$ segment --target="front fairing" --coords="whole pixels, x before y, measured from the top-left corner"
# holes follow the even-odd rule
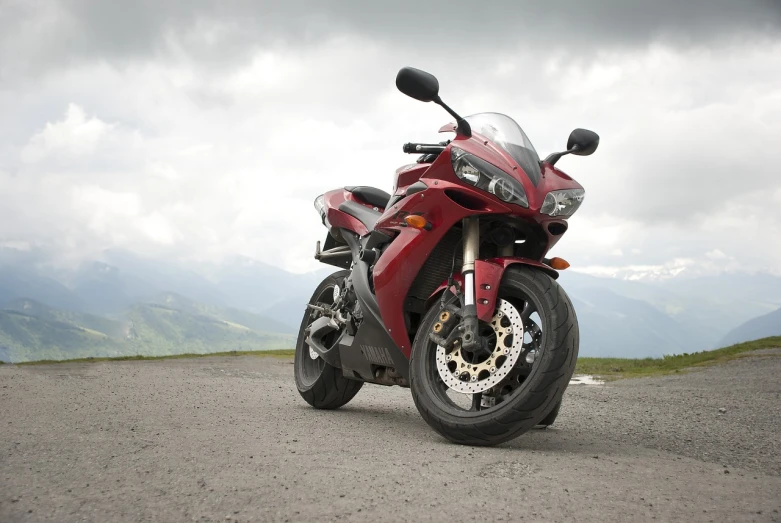
[[[567,174],[541,161],[541,174],[539,182],[535,185],[519,164],[503,149],[490,140],[474,131],[471,137],[459,134],[441,155],[438,161],[450,160],[450,148],[454,146],[481,158],[506,172],[522,183],[527,196],[529,204],[528,210],[515,205],[510,206],[515,210],[514,214],[531,215],[538,215],[546,194],[552,190],[569,189],[582,189],[581,185]],[[442,130],[453,131],[455,126],[444,126]],[[452,178],[462,184],[467,185],[456,177],[454,172]]]

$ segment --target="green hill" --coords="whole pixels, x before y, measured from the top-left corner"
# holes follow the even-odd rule
[[[148,303],[135,304],[117,317],[111,318],[56,309],[28,299],[17,299],[0,311],[0,361],[19,362],[46,359],[54,360],[93,357],[111,357],[135,355],[158,356],[185,353],[199,354],[224,351],[256,351],[291,348],[296,340],[290,332],[274,332],[280,325],[276,321],[246,312],[207,306],[177,295],[166,294]],[[290,329],[282,324],[285,331]]]
[[[226,308],[208,305],[174,293],[164,293],[148,301],[149,303],[186,312],[194,315],[216,317],[226,321],[242,325],[256,331],[294,334],[294,329],[289,325],[263,315],[256,314],[248,311],[232,308]]]
[[[781,308],[770,313],[760,316],[748,321],[731,331],[723,338],[722,342],[724,345],[742,342],[759,338],[771,336],[781,336]]]
[[[667,355],[661,358],[597,358],[589,357],[577,359],[576,373],[595,375],[599,378],[609,380],[634,377],[653,376],[684,372],[700,367],[722,363],[750,355],[755,351],[781,348],[781,336],[772,336],[708,351],[703,351],[689,354]],[[760,357],[778,357],[774,354],[765,354]]]
[[[81,357],[92,354],[100,354],[115,356],[123,354],[121,341],[112,338],[107,334],[65,319],[59,319],[50,311],[44,316],[38,316],[22,311],[7,309],[0,311],[0,360],[14,362],[41,359],[57,359]]]
[[[71,324],[104,333],[113,338],[117,338],[122,337],[123,329],[122,322],[117,320],[101,316],[67,310],[57,309],[31,299],[20,298],[12,301],[2,308],[6,311],[14,311],[31,316],[46,320]]]

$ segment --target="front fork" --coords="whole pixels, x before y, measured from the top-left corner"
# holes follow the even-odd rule
[[[464,302],[467,307],[475,307],[475,262],[479,257],[480,234],[479,223],[479,219],[477,216],[469,217],[463,219],[463,260],[462,273],[464,277]],[[508,245],[499,247],[498,255],[504,257],[514,255],[513,243]]]
[[[478,335],[478,322],[475,298],[475,260],[479,257],[480,234],[478,216],[463,218],[463,263],[462,270],[464,285],[463,291],[464,297],[464,304],[462,320],[462,347],[468,351],[474,351],[480,349],[480,341]]]
[[[450,348],[459,341],[464,350],[480,355],[490,355],[492,349],[486,348],[478,334],[479,321],[477,313],[475,279],[476,262],[479,258],[480,232],[479,225],[479,218],[475,216],[463,219],[463,263],[462,267],[463,283],[461,290],[463,294],[463,307],[459,310],[452,306],[444,307],[444,301],[439,320],[433,327],[430,337],[436,344]],[[512,255],[513,246],[501,248],[499,254],[503,256]],[[486,290],[491,288],[486,284]]]

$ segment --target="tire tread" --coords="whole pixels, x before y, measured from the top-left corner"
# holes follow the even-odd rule
[[[411,386],[415,403],[422,417],[433,429],[454,443],[478,446],[496,445],[514,438],[529,430],[544,420],[555,419],[565,390],[573,373],[577,359],[579,336],[576,316],[570,300],[562,288],[548,275],[536,269],[514,266],[506,270],[502,285],[522,284],[535,290],[550,315],[549,321],[552,331],[548,333],[548,340],[553,341],[545,348],[540,363],[546,366],[538,371],[535,383],[523,392],[523,396],[510,399],[514,404],[490,418],[467,422],[442,412],[422,390],[423,372],[417,355],[426,341],[432,314],[427,314],[415,339],[411,370]]]

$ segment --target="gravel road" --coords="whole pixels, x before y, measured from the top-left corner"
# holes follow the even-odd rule
[[[445,442],[420,419],[407,389],[366,386],[346,408],[328,413],[306,407],[294,388],[290,361],[253,357],[0,367],[0,523],[24,521],[450,521],[781,521],[781,350],[711,368],[663,378],[628,380],[606,385],[571,385],[555,427],[534,431],[497,448],[460,447]]]

